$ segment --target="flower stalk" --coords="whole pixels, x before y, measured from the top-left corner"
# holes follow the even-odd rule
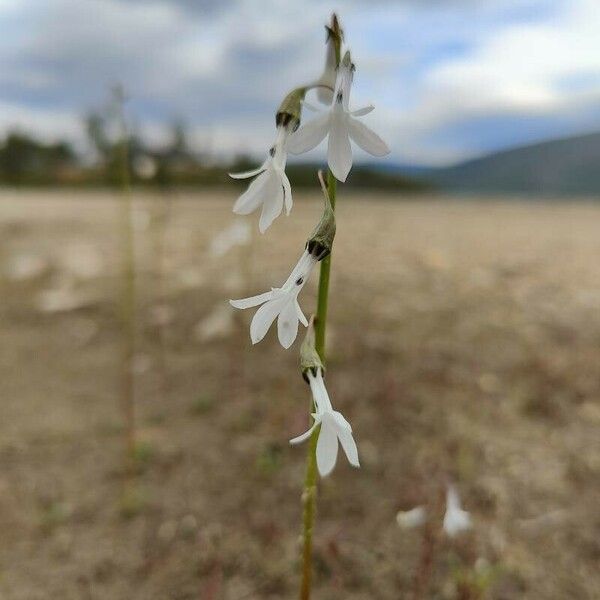
[[[132,203],[129,164],[129,153],[128,134],[124,112],[125,95],[121,86],[116,86],[113,90],[114,103],[118,121],[120,136],[117,146],[119,173],[119,182],[121,190],[121,241],[122,281],[121,312],[123,341],[122,352],[121,395],[120,399],[124,422],[125,452],[125,473],[128,479],[135,473],[135,455],[136,445],[133,364],[135,349],[135,286],[134,241],[132,214]]]
[[[316,451],[319,434],[319,426],[312,431],[308,447],[304,487],[302,497],[303,508],[302,559],[302,569],[300,595],[300,600],[310,600],[312,584],[312,542],[316,511],[317,483],[317,462]],[[325,345],[326,327],[328,307],[331,260],[331,251],[321,262],[318,288],[317,311],[314,327],[315,331],[315,348],[324,366],[326,361]],[[335,213],[337,182],[332,172],[328,169],[326,184],[320,171],[319,178],[324,191],[329,199],[331,210]],[[309,413],[314,413],[314,402],[311,397]]]
[[[358,451],[351,426],[342,413],[334,409],[323,378],[326,358],[326,333],[331,265],[331,253],[336,230],[335,211],[338,181],[345,181],[352,167],[353,160],[351,142],[372,155],[383,156],[389,152],[387,145],[378,135],[358,119],[374,109],[370,105],[357,110],[350,110],[349,99],[355,68],[348,49],[342,56],[343,34],[335,13],[327,30],[325,66],[322,75],[312,83],[292,90],[283,100],[276,113],[277,137],[262,165],[253,170],[229,175],[237,179],[253,178],[247,189],[237,200],[233,208],[234,213],[247,215],[261,208],[259,229],[263,234],[282,212],[289,214],[293,205],[291,186],[285,171],[288,153],[301,154],[316,147],[327,138],[327,181],[320,170],[318,175],[325,198],[324,212],[321,219],[309,238],[302,255],[283,284],[259,295],[229,301],[232,306],[239,309],[257,308],[250,325],[250,336],[253,344],[260,342],[277,319],[277,338],[284,349],[290,348],[296,339],[300,323],[309,328],[300,353],[301,373],[311,388],[310,425],[307,431],[289,441],[293,446],[309,440],[302,500],[303,509],[302,560],[300,600],[310,600],[312,585],[312,542],[315,523],[317,488],[317,473],[322,477],[329,476],[335,466],[340,445],[351,467],[360,467]],[[313,270],[320,261],[316,320],[307,321],[298,302],[298,297]],[[326,106],[323,110],[312,106],[304,99],[308,90],[315,90],[318,100]],[[307,123],[301,123],[304,105],[318,115]]]
[[[318,289],[317,310],[317,317],[315,325],[315,347],[324,364],[326,360],[325,351],[326,319],[327,321],[329,287],[331,263],[331,252],[321,263]],[[337,188],[337,181],[330,169],[328,169],[326,186],[325,186],[332,212],[335,212]]]
[[[300,593],[300,600],[310,600],[312,584],[312,548],[313,530],[315,521],[317,486],[317,473],[316,450],[319,433],[319,428],[315,428],[311,435],[308,447],[306,462],[306,470],[302,500],[303,504],[302,565],[302,575]],[[331,253],[321,261],[318,287],[317,310],[315,324],[315,348],[323,364],[326,364],[325,343],[331,261]],[[331,26],[327,27],[328,39],[333,44],[336,68],[339,66],[343,34],[335,12],[332,16]],[[328,167],[326,186],[320,172],[320,180],[328,197],[332,212],[335,212],[337,189],[337,181]],[[311,398],[309,412],[313,413],[314,403]]]

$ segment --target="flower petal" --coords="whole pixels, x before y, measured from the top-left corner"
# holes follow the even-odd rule
[[[317,88],[317,97],[320,102],[327,105],[331,104],[333,100],[333,91],[331,88],[322,86]]]
[[[283,208],[283,189],[280,175],[277,170],[273,170],[270,178],[265,187],[263,208],[259,222],[259,229],[261,233],[264,233],[277,217],[280,215]]]
[[[366,106],[361,108],[350,112],[350,115],[355,116],[353,117],[363,116],[370,113],[370,112],[374,110],[374,106],[372,105],[368,105]]]
[[[335,40],[332,35],[327,40],[325,64],[323,72],[317,83],[320,87],[317,88],[317,97],[319,101],[325,104],[331,104],[333,97],[333,89],[335,86],[337,73],[336,62]]]
[[[330,474],[334,467],[336,462],[338,449],[338,440],[335,432],[333,428],[327,424],[322,422],[322,424],[317,445],[316,455],[317,459],[317,465],[320,475],[324,477]]]
[[[317,408],[318,413],[322,414],[331,413],[332,411],[332,407],[331,403],[323,378],[323,373],[321,369],[316,372],[316,376],[309,375],[309,382],[314,401]]]
[[[314,421],[310,428],[305,432],[299,436],[295,437],[288,442],[292,445],[296,445],[301,443],[308,439],[312,434],[314,430],[320,423],[320,421]]]
[[[266,162],[261,165],[255,169],[243,172],[235,173],[229,173],[229,176],[234,179],[244,179],[256,176],[265,171],[267,167]]]
[[[380,157],[389,154],[390,150],[386,143],[374,132],[360,121],[352,117],[348,117],[348,131],[353,141],[360,147],[371,155]]]
[[[453,510],[447,510],[443,520],[443,529],[449,537],[453,537],[462,532],[471,528],[472,524],[469,512],[459,509],[455,509]]]
[[[446,503],[446,509],[443,521],[443,528],[447,535],[451,537],[471,528],[472,524],[469,512],[462,509],[458,493],[454,486],[450,485],[447,490]]]
[[[260,342],[264,337],[275,319],[283,307],[287,298],[285,297],[277,297],[270,300],[261,306],[257,311],[252,320],[250,328],[250,334],[253,344]]]
[[[340,111],[336,110],[332,116],[331,128],[328,143],[328,165],[336,178],[344,183],[352,166],[352,152],[346,123],[349,117]]]
[[[317,263],[317,260],[305,250],[282,287],[285,289],[297,288],[301,286],[296,290],[298,294],[308,279],[314,267]],[[302,278],[302,282],[297,284],[298,278]]]
[[[246,215],[255,211],[265,199],[266,187],[271,178],[271,170],[266,170],[250,183],[250,184],[246,191],[238,199],[234,205],[233,210],[234,213],[242,215]]]
[[[348,429],[342,429],[337,431],[338,438],[347,457],[351,465],[358,468],[360,465],[358,455],[357,447],[352,434]]]
[[[344,430],[352,432],[352,429],[350,424],[341,413],[337,411],[333,411],[332,414],[336,422],[336,426],[341,430]]]
[[[418,527],[424,524],[427,520],[427,514],[425,506],[420,505],[406,511],[399,511],[396,516],[396,521],[399,526],[406,529]]]
[[[290,183],[285,171],[281,170],[280,174],[282,182],[284,197],[284,202],[286,211],[286,215],[289,215],[291,212],[293,204],[292,192]]]
[[[328,132],[329,128],[330,113],[328,111],[321,114],[311,121],[302,126],[294,133],[289,138],[287,146],[287,150],[293,154],[301,154],[316,147],[324,139]]]
[[[306,327],[308,327],[308,321],[301,308],[298,302],[297,297],[295,301],[295,306],[298,318],[301,323]]]
[[[234,300],[230,300],[230,305],[235,308],[242,309],[250,308],[256,306],[265,302],[269,300],[273,297],[273,292],[271,291],[258,295],[242,299]]]
[[[295,299],[290,298],[288,302],[279,315],[278,322],[278,337],[281,344],[286,350],[292,345],[296,338],[298,331],[298,317],[295,305]]]

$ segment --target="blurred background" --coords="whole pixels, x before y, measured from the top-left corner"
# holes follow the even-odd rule
[[[287,91],[320,75],[324,61],[325,24],[336,9],[357,67],[351,105],[376,104],[364,121],[385,138],[393,152],[380,160],[355,151],[355,168],[339,192],[328,336],[328,387],[334,404],[353,424],[363,468],[353,471],[341,457],[333,475],[320,483],[315,544],[315,597],[325,599],[596,599],[600,597],[600,377],[600,205],[600,12],[594,0],[458,0],[346,2],[335,7],[319,2],[211,0],[0,0],[0,387],[3,407],[0,422],[0,596],[4,599],[284,599],[297,597],[304,448],[287,444],[307,426],[308,390],[298,373],[298,344],[283,352],[273,332],[253,348],[247,331],[253,311],[234,311],[226,301],[262,292],[285,281],[322,209],[315,173],[324,163],[324,146],[288,162],[296,202],[291,216],[278,219],[265,237],[257,231],[257,217],[235,218],[230,208],[244,187],[226,174],[261,164],[275,137],[274,113]],[[441,527],[448,488],[457,492],[471,525],[453,536]],[[306,314],[315,310],[316,275],[299,298]]]

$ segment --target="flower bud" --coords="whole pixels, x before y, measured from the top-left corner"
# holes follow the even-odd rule
[[[284,98],[276,114],[276,124],[278,127],[282,126],[287,128],[291,131],[295,131],[299,126],[301,117],[302,105],[306,92],[306,87],[301,87],[293,90]]]
[[[336,230],[335,214],[332,208],[327,187],[323,179],[322,171],[319,171],[319,176],[325,199],[324,214],[306,243],[306,249],[318,262],[328,256],[331,252]]]
[[[305,338],[300,349],[300,365],[303,378],[309,384],[308,374],[309,370],[315,377],[319,368],[324,372],[324,368],[322,362],[315,346],[314,315],[311,315]]]
[[[341,48],[343,40],[343,31],[341,28],[337,15],[333,12],[331,19],[331,24],[325,26],[327,31],[327,40],[328,44],[331,40],[334,50],[335,54],[335,61],[336,65],[340,63]]]
[[[337,69],[340,60],[341,48],[343,37],[343,33],[340,27],[337,17],[334,12],[331,20],[331,24],[325,26],[327,34],[326,43],[326,55],[324,69],[322,74],[316,84],[317,90],[317,97],[319,101],[325,104],[331,104],[336,81]]]

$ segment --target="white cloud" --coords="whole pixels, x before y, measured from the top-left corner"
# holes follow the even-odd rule
[[[486,108],[492,104],[504,108],[544,110],[550,109],[573,97],[572,92],[561,85],[562,79],[578,72],[594,72],[596,76],[596,90],[600,92],[600,12],[595,1],[579,0],[565,5],[563,14],[556,17],[549,23],[513,26],[500,31],[467,59],[447,63],[429,73],[427,80],[433,86],[440,86],[446,89],[458,88],[468,92]]]
[[[497,32],[467,56],[442,63],[425,75],[422,92],[425,102],[415,113],[430,127],[453,118],[462,118],[467,114],[495,111],[544,113],[576,107],[582,100],[600,99],[600,12],[594,2],[587,0],[577,0],[566,5],[564,11],[548,23],[509,26]],[[586,74],[592,73],[595,78],[591,86],[582,93],[571,90],[564,84],[564,79],[580,73]]]
[[[572,0],[554,5],[555,11],[541,19],[520,23],[500,24],[484,36],[475,36],[469,50],[439,61],[422,71],[413,83],[411,100],[399,111],[390,99],[403,97],[403,77],[387,90],[385,104],[379,107],[385,115],[388,129],[398,141],[403,160],[439,163],[451,162],[477,153],[480,149],[461,146],[459,130],[454,143],[435,141],[436,132],[451,126],[488,117],[499,117],[521,119],[544,117],[565,124],[564,134],[596,127],[592,108],[600,104],[600,13],[594,0]],[[531,141],[525,138],[514,142]],[[571,80],[579,85],[568,85]],[[556,135],[554,130],[547,135]]]
[[[182,116],[191,127],[194,140],[207,141],[219,152],[252,151],[260,155],[272,140],[274,111],[286,90],[317,75],[322,65],[324,30],[330,8],[319,3],[265,0],[258,10],[256,0],[209,1],[58,0],[48,3],[38,0],[0,0],[0,110],[0,131],[15,123],[47,137],[65,133],[81,136],[81,114],[106,100],[108,85],[121,80],[131,95],[130,111],[155,140],[174,116]],[[594,0],[495,0],[484,3],[467,0],[396,2],[344,2],[342,15],[358,67],[354,97],[356,104],[372,100],[377,106],[368,123],[387,137],[397,160],[443,162],[481,151],[457,129],[454,139],[441,141],[435,136],[449,127],[499,115],[521,119],[540,116],[561,119],[567,129],[591,127],[588,108],[600,100],[600,14]]]

